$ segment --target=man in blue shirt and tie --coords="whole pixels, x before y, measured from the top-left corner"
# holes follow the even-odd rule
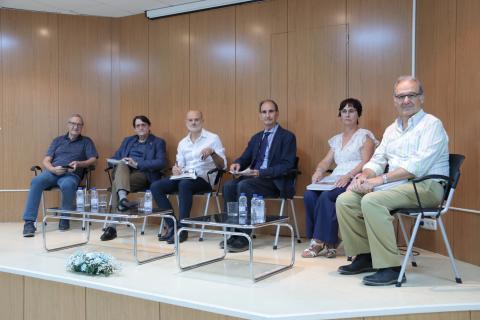
[[[259,108],[259,116],[264,125],[264,129],[253,136],[250,140],[244,152],[230,167],[230,171],[234,173],[242,172],[242,177],[230,181],[224,185],[223,191],[225,203],[238,201],[238,198],[241,193],[245,193],[249,204],[254,193],[266,197],[278,197],[282,189],[288,197],[294,194],[294,190],[293,179],[286,178],[285,174],[295,167],[296,153],[296,138],[293,133],[281,127],[277,122],[279,115],[279,111],[277,103],[270,99],[260,101]],[[241,236],[232,236],[227,241],[227,247],[230,252],[240,252],[248,249],[248,240]],[[221,242],[221,246],[225,245]]]

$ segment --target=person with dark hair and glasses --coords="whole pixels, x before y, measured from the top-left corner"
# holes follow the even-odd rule
[[[340,104],[338,115],[343,128],[342,132],[327,140],[330,148],[327,154],[318,164],[312,178],[312,188],[304,192],[304,202],[306,210],[306,230],[307,238],[311,239],[310,245],[302,252],[302,257],[309,258],[320,256],[331,258],[336,257],[336,249],[339,243],[338,232],[338,225],[335,207],[336,198],[344,192],[354,176],[361,172],[362,167],[371,157],[378,142],[373,133],[368,130],[359,127],[359,119],[362,113],[362,103],[356,99],[350,98],[343,100]],[[332,183],[333,190],[319,190],[314,186],[321,181],[327,181],[329,188]],[[331,175],[327,176],[327,171],[335,164],[336,166]]]
[[[119,211],[126,211],[135,205],[127,200],[127,193],[143,190],[147,188],[155,181],[161,178],[161,170],[166,167],[166,144],[164,140],[152,134],[150,130],[151,122],[146,116],[140,115],[134,117],[132,123],[136,135],[125,138],[111,159],[120,160],[115,166],[113,172],[112,191],[112,208],[118,208]],[[110,225],[105,230],[101,237],[101,241],[107,241],[116,238],[117,233],[114,225]]]
[[[98,157],[97,151],[93,142],[90,138],[81,135],[84,124],[83,118],[78,114],[72,114],[67,121],[67,133],[56,138],[52,141],[42,162],[45,169],[37,176],[33,178],[24,211],[23,218],[25,222],[23,232],[23,237],[33,237],[36,231],[35,224],[43,191],[52,187],[58,187],[62,193],[61,210],[73,210],[76,190],[83,177],[86,168],[95,164]],[[59,230],[64,231],[70,228],[69,220],[61,219],[59,222]]]

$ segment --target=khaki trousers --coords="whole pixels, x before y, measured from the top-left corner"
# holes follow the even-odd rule
[[[341,236],[344,242],[345,249],[347,256],[354,256],[364,253],[371,253],[374,268],[382,268],[393,267],[401,265],[401,261],[397,245],[393,223],[394,218],[389,211],[398,208],[408,208],[419,207],[412,183],[407,183],[390,189],[368,193],[364,195],[349,191],[342,194],[337,198],[336,208]],[[442,199],[444,190],[442,185],[438,182],[433,180],[427,180],[416,184],[420,199],[423,207],[430,207],[437,206]]]
[[[112,191],[112,208],[117,208],[118,204],[118,190],[124,190],[128,192],[126,193],[139,191],[148,188],[149,184],[148,180],[144,173],[140,171],[135,169],[131,169],[129,166],[122,162],[120,162],[115,168],[113,172]]]

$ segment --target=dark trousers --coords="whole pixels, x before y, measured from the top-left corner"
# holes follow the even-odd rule
[[[271,179],[248,177],[242,177],[229,181],[224,184],[223,191],[225,209],[228,202],[237,202],[239,197],[241,193],[245,193],[249,204],[254,193],[255,194],[260,195],[265,198],[278,197],[280,192],[279,191]]]
[[[179,220],[189,217],[193,201],[193,196],[195,193],[208,192],[212,190],[210,184],[200,177],[195,179],[170,180],[168,177],[154,182],[151,186],[151,191],[159,209],[172,209],[172,206],[170,202],[167,198],[167,194],[171,194],[178,193],[179,199]],[[169,227],[173,227],[173,223],[170,219],[166,219],[166,222]]]
[[[245,193],[248,201],[249,206],[248,210],[250,213],[250,205],[253,194],[261,195],[265,198],[273,198],[279,196],[280,192],[273,182],[272,179],[248,177],[240,177],[240,178],[229,181],[225,183],[223,188],[224,204],[225,209],[228,202],[237,202],[239,197],[241,193]],[[249,233],[246,229],[242,229],[237,231]]]
[[[338,241],[338,224],[335,205],[336,200],[339,195],[347,190],[345,188],[336,188],[329,191],[317,191],[307,190],[304,194],[304,203],[306,211],[305,218],[307,238],[319,240],[325,243],[335,245]]]

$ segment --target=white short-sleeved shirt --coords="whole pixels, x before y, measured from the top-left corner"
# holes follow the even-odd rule
[[[328,140],[329,145],[333,152],[336,165],[332,175],[344,175],[349,172],[359,164],[362,162],[362,148],[368,136],[370,139],[371,137],[376,147],[379,143],[372,132],[366,129],[359,128],[353,135],[344,147],[342,149],[343,139],[343,133],[338,134]]]
[[[207,181],[209,181],[207,177],[207,172],[212,169],[217,168],[213,160],[210,156],[203,160],[201,158],[201,151],[206,148],[212,148],[218,156],[219,156],[223,159],[224,163],[223,169],[225,169],[227,164],[225,154],[225,150],[218,135],[215,134],[204,129],[203,128],[200,136],[194,143],[190,138],[190,133],[179,142],[177,150],[176,160],[178,165],[186,169],[194,169],[198,177],[200,177]],[[213,185],[216,176],[211,175],[210,178],[210,183]]]

